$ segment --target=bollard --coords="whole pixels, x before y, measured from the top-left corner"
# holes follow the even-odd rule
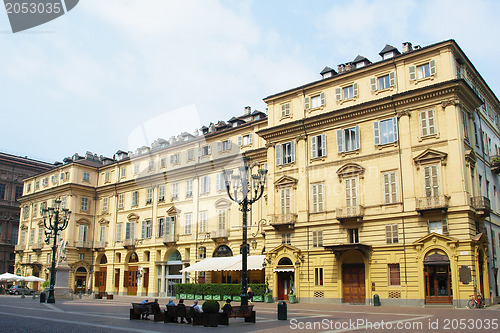
[[[381,306],[381,304],[380,299],[378,294],[375,294],[374,296],[373,303],[374,301],[374,306]]]
[[[21,298],[25,299],[23,298],[25,298],[25,294],[24,287],[21,294]]]
[[[82,293],[80,291],[79,295],[79,299],[82,299]]]
[[[36,299],[36,294],[37,293],[33,292],[32,297],[32,299]]]
[[[46,294],[45,292],[41,292],[40,295],[40,303],[45,303],[46,301]]]
[[[286,302],[282,301],[281,300],[278,304],[278,320],[287,320],[287,306]]]

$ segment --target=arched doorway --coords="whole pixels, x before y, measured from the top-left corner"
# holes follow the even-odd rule
[[[425,304],[451,304],[453,300],[451,278],[450,262],[448,256],[442,250],[431,250],[426,256],[424,260],[425,290]]]
[[[124,285],[127,289],[127,295],[137,295],[138,275],[138,264],[139,260],[136,252],[132,252],[128,259],[128,270],[124,272]]]
[[[287,257],[284,257],[279,260],[278,265],[275,271],[277,275],[277,292],[278,300],[288,300],[288,296],[291,292],[291,285],[292,277],[294,273],[294,268],[293,263],[291,259]]]
[[[480,291],[483,298],[485,297],[484,286],[484,255],[482,250],[479,250],[478,253],[478,273],[479,279],[478,284],[479,284],[478,288]]]
[[[87,270],[83,267],[80,267],[76,270],[75,275],[75,293],[79,294],[80,293],[85,293],[86,287]]]
[[[106,284],[107,270],[107,266],[105,266],[107,263],[107,258],[105,254],[103,254],[100,259],[99,262],[99,270],[95,272],[95,285],[98,289],[99,293],[103,293],[106,292]]]
[[[178,250],[173,250],[165,255],[165,260],[162,264],[157,266],[158,274],[157,284],[158,292],[159,296],[174,297],[176,295],[174,287],[176,283],[182,283],[182,273],[180,272],[183,268],[182,257]]]
[[[235,283],[240,281],[241,277],[241,271],[220,271],[218,272],[211,272],[212,283]],[[213,253],[213,257],[232,257],[233,253],[231,249],[226,245],[219,245]]]

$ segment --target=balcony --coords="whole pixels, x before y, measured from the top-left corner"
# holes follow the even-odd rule
[[[44,244],[41,242],[37,242],[39,243],[33,243],[31,246],[32,251],[41,251],[41,248],[42,250]]]
[[[97,251],[104,250],[107,245],[107,242],[103,241],[94,241],[94,249]]]
[[[163,235],[162,240],[164,244],[168,246],[169,245],[173,245],[178,241],[179,237],[178,235]]]
[[[25,245],[23,244],[19,245],[15,245],[15,252],[20,253],[18,252],[23,252],[25,249]]]
[[[500,156],[496,155],[495,156],[491,156],[490,163],[490,168],[493,173],[498,174],[500,173]]]
[[[441,211],[442,213],[446,212],[449,206],[449,201],[450,197],[445,195],[439,195],[441,196],[436,196],[422,197],[416,198],[416,210],[421,216],[424,212],[433,211]]]
[[[336,209],[336,217],[339,222],[343,223],[351,221],[358,222],[362,220],[364,216],[364,206],[360,205],[355,205],[353,206],[349,206],[341,207]]]
[[[81,249],[91,249],[92,247],[92,242],[90,241],[75,241],[74,244],[75,247]]]
[[[490,201],[488,198],[481,196],[477,197],[475,197],[471,198],[471,207],[476,210],[476,214],[484,217],[488,217],[490,215],[491,209]]]
[[[229,230],[227,229],[217,229],[219,230],[212,231],[210,234],[210,238],[215,241],[224,241],[228,239],[229,235]]]
[[[278,229],[294,229],[294,226],[297,220],[297,214],[291,213],[287,213],[289,214],[275,214],[271,215],[271,219],[270,224],[273,228]]]
[[[136,244],[136,239],[127,239],[123,240],[123,247],[127,249],[130,249],[135,248]]]

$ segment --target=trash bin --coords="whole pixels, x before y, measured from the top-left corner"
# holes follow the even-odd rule
[[[381,306],[381,304],[380,299],[378,294],[375,294],[374,297],[374,301],[373,299],[374,306]]]
[[[45,303],[46,301],[46,294],[45,292],[41,292],[40,295],[40,303]]]
[[[278,320],[287,320],[287,306],[286,302],[282,301],[281,300],[278,304]]]

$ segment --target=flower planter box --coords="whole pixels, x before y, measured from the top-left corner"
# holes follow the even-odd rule
[[[222,299],[224,301],[226,301],[228,299],[232,300],[232,296],[230,295],[224,295]]]
[[[295,304],[293,303],[298,303],[296,295],[288,295],[289,303]]]
[[[212,295],[212,300],[222,301],[220,300],[222,300],[221,295]]]
[[[272,295],[265,295],[264,298],[265,303],[274,303],[274,300]]]
[[[203,313],[203,323],[205,327],[217,327],[219,322],[219,313]]]
[[[212,297],[214,296],[210,295],[204,295],[204,300],[212,300],[213,298]]]
[[[203,295],[195,294],[195,298],[199,300],[203,300],[203,298],[204,300]]]
[[[186,294],[186,299],[190,300],[194,300],[195,298],[194,294]]]
[[[186,297],[186,294],[180,293],[182,294],[178,294],[180,299],[186,299],[187,295]]]
[[[232,299],[233,301],[237,301],[240,302],[241,300],[241,296],[233,296]]]
[[[263,302],[263,296],[261,295],[254,295],[252,301],[255,302]]]

